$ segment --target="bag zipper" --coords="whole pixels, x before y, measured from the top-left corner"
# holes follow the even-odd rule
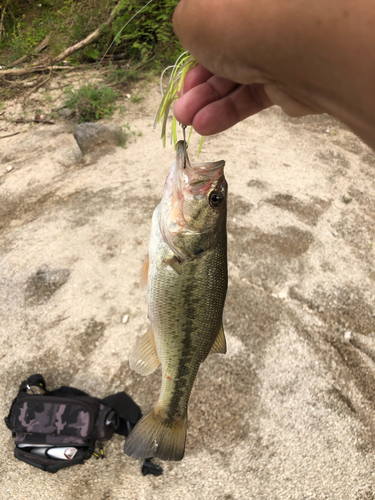
[[[89,449],[89,448],[78,452],[73,459],[69,460],[51,458],[47,456],[42,456],[33,454],[28,451],[24,451],[23,449],[17,448],[17,453],[16,451],[15,455],[17,459],[17,454],[29,458],[29,460],[46,465],[57,464],[55,465],[62,464],[68,464],[72,465],[76,462],[82,459],[82,458],[86,453]]]

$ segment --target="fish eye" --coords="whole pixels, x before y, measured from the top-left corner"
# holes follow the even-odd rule
[[[224,198],[223,194],[219,191],[212,191],[209,198],[209,202],[211,207],[215,208],[219,207]]]

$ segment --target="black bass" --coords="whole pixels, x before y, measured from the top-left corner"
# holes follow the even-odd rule
[[[176,146],[176,159],[166,181],[161,202],[154,212],[147,259],[142,271],[148,282],[148,314],[152,326],[138,342],[130,358],[130,367],[141,375],[150,375],[161,363],[162,369],[162,384],[160,396],[153,410],[141,419],[126,440],[124,450],[126,454],[137,459],[156,457],[165,460],[181,460],[184,454],[187,425],[187,411],[190,394],[200,365],[210,353],[226,353],[226,344],[222,324],[222,317],[227,288],[227,236],[226,231],[227,185],[223,172],[225,161],[191,165],[182,140]]]

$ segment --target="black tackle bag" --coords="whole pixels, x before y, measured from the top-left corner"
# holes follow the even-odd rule
[[[116,433],[126,437],[138,421],[142,415],[140,407],[123,391],[109,396],[101,400],[73,387],[63,386],[53,391],[48,391],[42,375],[36,374],[31,376],[20,385],[19,392],[12,404],[9,414],[5,419],[6,426],[12,431],[15,442],[14,454],[16,458],[42,470],[54,473],[63,468],[82,463],[93,455],[104,459],[103,442],[107,441]],[[160,467],[146,459],[142,469],[144,475],[149,474],[159,475],[163,472]],[[37,387],[44,392],[36,393],[32,387]]]

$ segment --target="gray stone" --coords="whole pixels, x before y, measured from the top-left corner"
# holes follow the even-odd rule
[[[15,152],[11,152],[7,153],[2,157],[1,162],[3,164],[10,162],[14,160],[15,160],[16,156]]]
[[[68,119],[73,117],[76,115],[76,111],[73,109],[65,108],[63,108],[59,110],[59,117]]]
[[[109,124],[87,123],[76,125],[74,132],[74,136],[83,154],[91,152],[96,148],[110,145],[117,146],[123,144],[125,140],[125,136],[121,127],[117,125]]]
[[[82,153],[80,149],[75,143],[73,147],[68,147],[61,150],[61,154],[59,158],[57,160],[58,163],[65,167],[69,167],[76,164],[78,162],[82,159]]]

